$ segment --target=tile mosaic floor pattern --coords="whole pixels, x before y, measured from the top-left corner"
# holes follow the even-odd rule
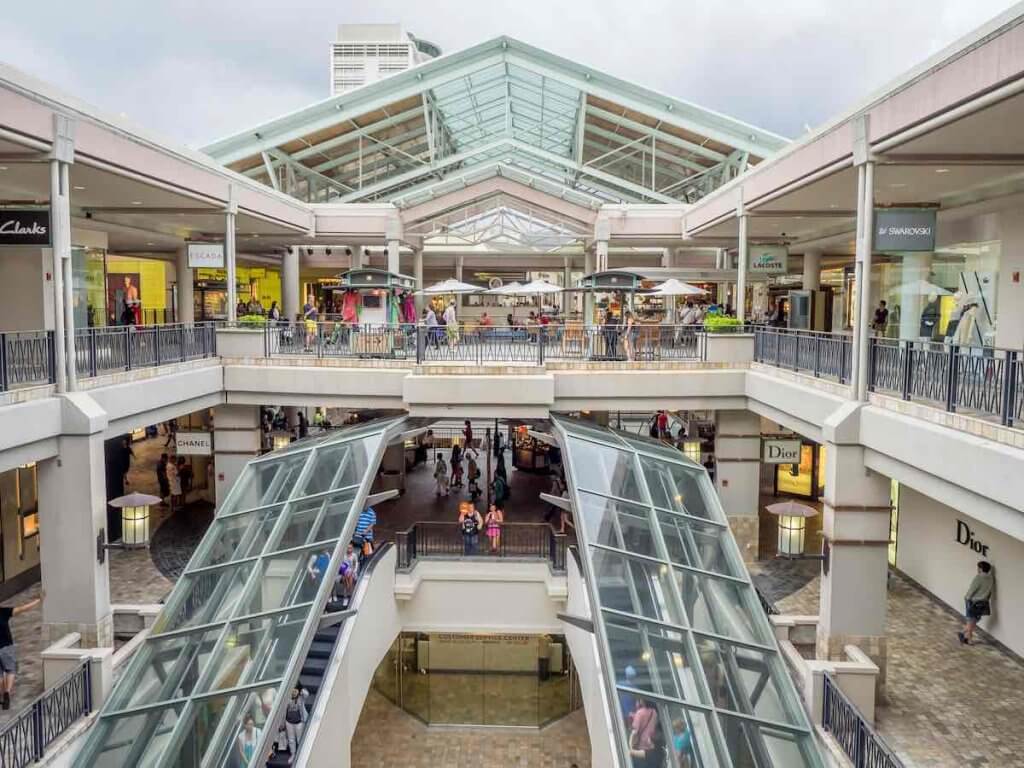
[[[588,734],[582,709],[542,730],[458,728],[430,728],[393,705],[377,692],[370,690],[352,741],[352,768],[378,768],[382,766],[402,766],[406,768],[529,768],[585,768],[591,765]]]
[[[888,608],[888,700],[877,709],[876,728],[908,768],[1024,768],[1024,730],[1020,724],[1024,713],[1024,660],[993,643],[981,632],[976,646],[962,647],[955,636],[961,625],[961,618],[897,572],[890,573]],[[818,610],[819,562],[777,561],[757,563],[750,569],[759,587],[775,601],[782,613],[816,614]]]

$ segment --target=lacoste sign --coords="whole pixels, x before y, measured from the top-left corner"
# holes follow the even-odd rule
[[[31,245],[46,246],[51,244],[50,214],[48,209],[32,208],[34,209],[0,209],[0,245],[19,246]]]
[[[785,246],[760,246],[752,245],[749,249],[749,271],[754,272],[773,274],[786,274],[788,266],[788,252]]]

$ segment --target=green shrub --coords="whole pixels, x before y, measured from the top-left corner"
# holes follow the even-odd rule
[[[732,332],[741,325],[740,321],[736,318],[716,313],[711,313],[706,316],[704,320],[704,327],[707,332],[712,333],[727,333]]]
[[[263,327],[266,323],[266,316],[255,314],[248,314],[238,318],[238,322],[239,326],[248,327]]]

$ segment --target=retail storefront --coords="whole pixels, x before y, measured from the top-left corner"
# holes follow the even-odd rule
[[[36,464],[30,464],[0,473],[0,600],[5,600],[39,580],[39,517],[36,469]]]
[[[899,492],[898,534],[895,553],[896,567],[960,614],[964,609],[964,595],[981,559],[991,562],[996,575],[996,591],[992,603],[992,615],[983,619],[979,626],[1018,654],[1024,654],[1024,598],[1019,587],[1024,580],[1024,541],[988,526],[960,511],[944,505],[903,485]]]
[[[227,296],[227,274],[225,269],[200,268],[193,270],[195,321],[224,320],[228,317]],[[258,300],[266,313],[275,301],[280,309],[282,302],[281,274],[279,270],[260,266],[246,266],[238,265],[236,272],[236,288],[237,300],[248,304],[252,299]]]

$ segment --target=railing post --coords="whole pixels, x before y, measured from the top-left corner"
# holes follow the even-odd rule
[[[44,754],[45,749],[43,707],[43,699],[38,699],[32,706],[32,741],[33,753],[35,761],[41,760]]]
[[[776,331],[775,352],[775,367],[780,367],[781,349],[781,341],[782,335],[780,331]]]
[[[1002,393],[1003,399],[1001,410],[1001,423],[1005,426],[1012,426],[1014,419],[1013,409],[1016,398],[1016,388],[1017,378],[1016,374],[1017,362],[1017,352],[1007,350],[1004,365]]]
[[[84,710],[83,714],[88,715],[92,710],[92,672],[91,661],[87,659],[84,663],[84,698]]]
[[[160,345],[160,325],[155,325],[154,340],[155,347],[154,356],[154,365],[159,366],[161,362]]]
[[[959,363],[959,348],[956,344],[952,344],[949,348],[947,359],[946,404],[946,408],[947,412],[955,412],[956,408],[957,374]]]
[[[912,342],[901,342],[904,346],[904,351],[902,383],[902,399],[907,400],[911,400],[912,382],[913,358],[913,349]]]
[[[96,377],[98,368],[97,363],[96,340],[96,330],[94,327],[89,329],[89,344],[88,348],[89,358],[89,368],[91,376]]]
[[[814,377],[817,378],[820,376],[820,350],[822,338],[820,334],[815,334],[814,339]]]
[[[545,362],[544,357],[544,350],[546,334],[546,326],[540,325],[538,327],[538,362],[539,366],[543,367]]]
[[[55,331],[47,331],[47,343],[48,365],[49,372],[48,381],[49,384],[55,384],[56,380],[56,368],[55,345]]]
[[[8,391],[9,383],[7,359],[7,353],[6,334],[0,331],[0,392]]]
[[[415,327],[416,341],[416,361],[417,365],[423,364],[423,344],[424,340],[422,330],[423,330],[423,326],[417,324]]]
[[[125,371],[131,370],[132,365],[131,354],[131,339],[133,326],[125,326],[125,331],[124,335],[125,339]]]
[[[867,391],[871,392],[875,390],[874,382],[878,350],[877,337],[869,337],[867,382]]]

